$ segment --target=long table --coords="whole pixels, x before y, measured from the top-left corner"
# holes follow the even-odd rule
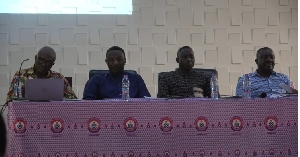
[[[217,100],[205,99],[181,99],[173,100],[151,99],[131,99],[127,101],[116,99],[97,101],[73,101],[51,102],[13,102],[9,104],[8,117],[8,145],[7,156],[30,157],[48,156],[84,157],[88,156],[97,157],[138,157],[142,156],[153,157],[159,156],[168,157],[207,156],[298,156],[297,137],[298,131],[297,110],[298,98],[278,98],[276,99],[221,99]]]

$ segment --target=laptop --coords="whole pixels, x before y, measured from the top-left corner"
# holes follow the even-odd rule
[[[61,101],[63,100],[64,90],[64,80],[62,79],[27,79],[25,82],[25,99],[32,101]]]

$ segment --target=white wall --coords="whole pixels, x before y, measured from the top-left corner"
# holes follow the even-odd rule
[[[88,78],[89,69],[108,69],[104,61],[106,50],[115,44],[126,50],[127,62],[125,69],[137,70],[144,79],[152,96],[156,97],[157,89],[157,73],[174,70],[177,66],[175,59],[178,48],[185,45],[192,46],[195,52],[196,58],[195,68],[216,68],[219,74],[220,94],[234,94],[238,77],[246,73],[252,72],[257,68],[254,61],[256,52],[260,47],[267,46],[272,48],[276,55],[276,71],[289,75],[297,86],[298,64],[298,4],[297,0],[133,0],[133,15],[42,15],[0,14],[0,102],[4,103],[13,74],[18,70],[21,60],[27,58],[31,59],[23,64],[23,68],[31,67],[34,62],[34,56],[42,46],[49,45],[57,51],[57,59],[53,69],[62,73],[63,75],[73,77],[73,88],[78,97],[82,98],[84,86]]]

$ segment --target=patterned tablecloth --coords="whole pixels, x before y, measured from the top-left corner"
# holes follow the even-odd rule
[[[7,154],[9,157],[14,156],[39,157],[37,156],[74,157],[96,156],[101,157],[138,157],[142,156],[153,157],[159,156],[168,157],[203,156],[298,156],[297,137],[298,130],[297,111],[298,98],[279,98],[277,99],[222,99],[218,100],[204,99],[182,99],[172,100],[150,99],[132,99],[128,102],[121,100],[87,101],[41,102],[13,102],[9,104],[8,119],[9,131]]]

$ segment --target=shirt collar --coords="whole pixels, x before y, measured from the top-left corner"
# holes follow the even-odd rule
[[[125,74],[128,75],[124,70],[121,74],[117,75],[113,75],[109,70],[109,75],[116,78],[123,78]]]
[[[175,71],[179,76],[189,76],[195,71],[191,70],[189,74],[190,75],[186,75],[179,72],[179,68],[176,68]]]
[[[258,72],[258,69],[252,74],[262,77]],[[277,73],[273,70],[271,74],[272,75],[276,75]]]

